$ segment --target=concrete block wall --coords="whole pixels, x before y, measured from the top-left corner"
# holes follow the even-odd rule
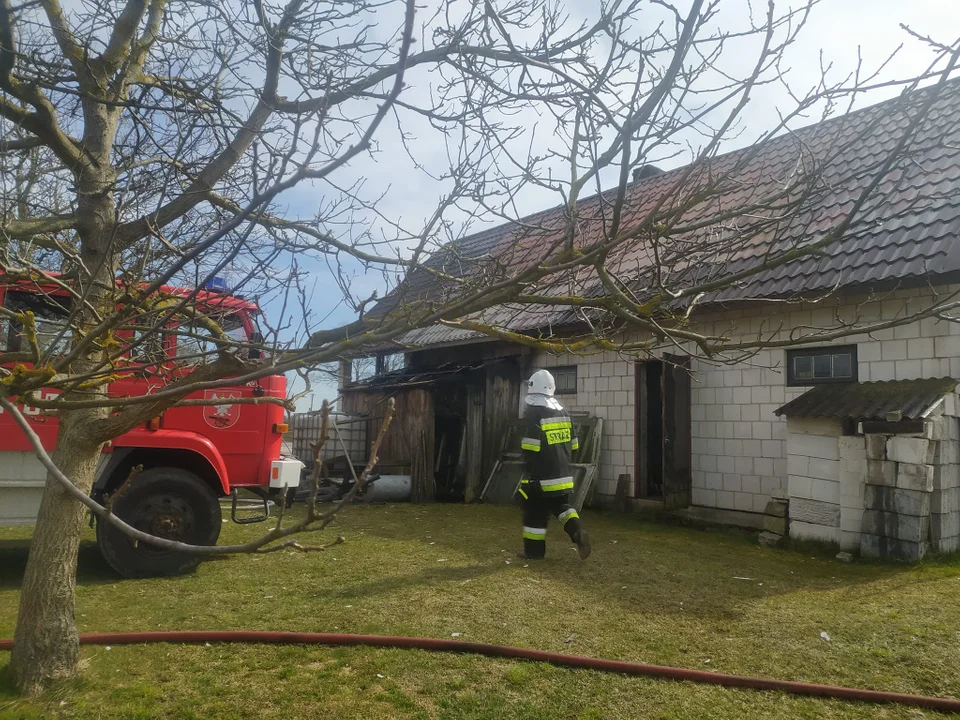
[[[785,386],[785,349],[762,349],[733,364],[713,362],[694,357],[692,364],[692,502],[699,506],[761,513],[772,494],[787,492],[788,481],[786,420],[775,417],[774,410],[810,388]],[[818,304],[760,305],[704,314],[693,328],[698,332],[729,337],[732,341],[797,340],[821,328],[835,327],[837,316],[848,323],[895,319],[929,306],[932,297],[927,290],[903,290],[885,295],[883,301],[860,296]],[[586,355],[534,355],[534,367],[578,366],[578,393],[559,397],[567,407],[594,412],[607,420],[597,494],[613,496],[619,473],[634,473],[634,358],[609,351]],[[858,380],[863,381],[953,376],[960,379],[960,324],[928,318],[907,325],[813,345],[858,345]],[[941,294],[960,290],[960,285],[937,288]]]
[[[633,360],[622,357],[615,353],[606,351],[588,355],[541,355],[535,358],[535,368],[550,368],[577,365],[577,394],[558,394],[557,398],[568,410],[589,412],[593,415],[604,419],[599,472],[594,492],[602,496],[614,496],[619,474],[629,473],[635,480],[635,364]]]
[[[868,469],[865,480],[865,496],[860,549],[863,556],[912,562],[923,558],[930,546],[931,517],[933,486],[933,461],[939,453],[937,441],[922,437],[866,435]]]
[[[841,543],[841,486],[843,478],[840,448],[842,426],[838,420],[814,418],[789,418],[786,423],[788,456],[787,460],[788,472],[787,492],[789,497],[789,533],[792,538],[814,540],[835,543]]]
[[[944,414],[933,421],[932,436],[937,440],[933,460],[930,531],[931,548],[938,552],[952,552],[960,550],[960,420],[955,415],[956,407],[946,407]]]
[[[776,369],[772,351],[761,351],[748,365],[726,366],[711,365],[699,360],[694,361],[694,378],[692,394],[692,430],[693,504],[751,512],[762,512],[774,491],[784,489],[788,471],[786,459],[786,424],[773,414],[794,393],[788,393],[781,367]]]
[[[860,547],[864,501],[864,486],[866,478],[866,444],[864,436],[846,436],[838,438],[840,461],[840,548],[845,551],[855,551]]]

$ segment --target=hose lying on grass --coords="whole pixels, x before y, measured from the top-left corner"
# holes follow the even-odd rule
[[[125,632],[80,635],[80,645],[111,645],[157,643],[245,643],[341,646],[365,646],[387,648],[411,648],[434,651],[480,654],[491,657],[514,658],[548,663],[557,666],[611,672],[627,675],[652,677],[758,690],[778,691],[790,694],[878,703],[893,703],[949,712],[960,712],[960,700],[742,676],[679,668],[578,656],[514,647],[445,639],[370,635],[254,631],[159,631],[155,632]],[[11,650],[12,640],[0,639],[0,650]]]

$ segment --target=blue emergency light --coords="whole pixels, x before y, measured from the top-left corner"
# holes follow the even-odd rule
[[[229,287],[224,279],[219,277],[215,277],[204,283],[203,289],[211,292],[224,293],[229,293]]]

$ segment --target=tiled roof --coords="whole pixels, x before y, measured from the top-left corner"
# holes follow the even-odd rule
[[[951,378],[832,384],[818,385],[775,411],[778,416],[805,418],[827,418],[865,420],[917,420],[925,418],[946,395],[954,391],[959,382]]]
[[[680,286],[724,276],[762,264],[765,257],[820,239],[843,219],[875,177],[877,166],[886,158],[931,90],[925,89],[718,157],[686,181],[689,188],[722,178],[723,185],[699,205],[678,212],[678,226],[691,226],[722,213],[751,207],[784,190],[800,168],[813,168],[818,179],[735,219],[736,228],[715,223],[656,240],[662,266]],[[737,285],[723,288],[706,300],[720,302],[814,294],[841,288],[865,288],[891,282],[919,282],[960,271],[960,80],[947,82],[902,158],[876,189],[844,236],[818,253],[751,276]],[[527,268],[552,256],[565,225],[565,208],[557,207],[463,238],[435,253],[425,265],[457,278],[468,278],[475,289],[504,276],[504,268]],[[631,183],[625,204],[623,228],[639,227],[655,207],[670,209],[670,194],[688,168],[680,168]],[[653,294],[653,239],[642,234],[613,252],[606,265],[639,296]],[[519,332],[558,327],[577,319],[577,313],[567,307],[500,306],[481,313],[483,322]],[[418,269],[374,309],[379,314],[411,299],[439,299],[458,292],[458,284]],[[601,236],[614,194],[614,190],[582,200],[578,207],[579,246],[590,245]],[[604,292],[592,271],[578,270],[575,275],[551,278],[548,291],[597,297]],[[461,342],[477,333],[441,327],[413,331],[401,339],[403,344],[419,346]]]

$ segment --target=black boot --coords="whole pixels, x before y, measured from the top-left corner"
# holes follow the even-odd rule
[[[577,546],[580,559],[585,560],[590,556],[592,549],[590,537],[586,530],[580,529],[572,539]]]

